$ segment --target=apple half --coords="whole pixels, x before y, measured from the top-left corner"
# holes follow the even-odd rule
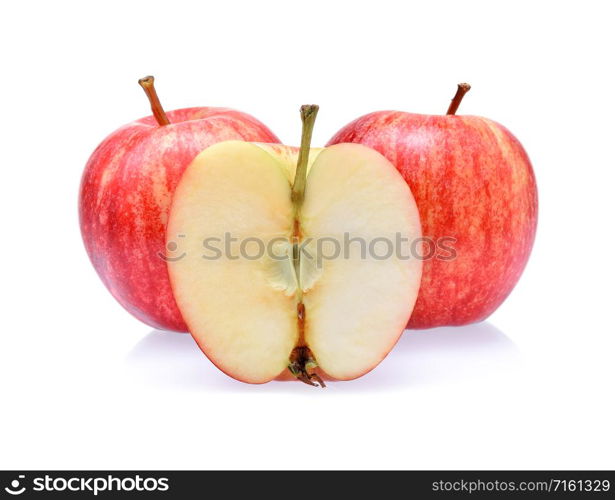
[[[355,379],[373,369],[393,347],[406,326],[421,283],[421,260],[412,255],[411,246],[421,235],[418,211],[411,190],[393,165],[379,153],[362,145],[340,144],[322,149],[309,149],[317,106],[302,106],[303,129],[301,148],[232,141],[215,144],[199,154],[184,172],[174,195],[167,230],[167,241],[175,243],[174,260],[167,263],[175,299],[193,337],[210,360],[227,375],[248,383],[270,382],[287,369],[300,380],[311,385],[323,384],[322,377],[343,380]]]

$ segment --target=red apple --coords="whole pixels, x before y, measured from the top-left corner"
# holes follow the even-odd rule
[[[214,143],[227,140],[280,142],[267,127],[250,115],[226,108],[205,107],[181,109],[165,113],[155,93],[152,76],[139,81],[149,97],[154,115],[132,122],[115,131],[98,146],[87,163],[80,186],[79,207],[81,231],[87,252],[100,278],[115,298],[133,315],[147,324],[156,328],[180,331],[188,331],[172,294],[165,258],[173,258],[173,242],[165,248],[165,232],[172,195],[183,172],[196,155]],[[178,255],[181,250],[179,243],[175,243]]]
[[[436,255],[425,260],[419,296],[408,326],[412,328],[427,328],[446,325],[463,325],[485,319],[503,302],[518,281],[530,255],[537,225],[537,193],[534,173],[529,159],[521,144],[506,128],[486,118],[475,116],[455,116],[456,110],[469,85],[461,83],[447,114],[432,116],[395,111],[374,112],[361,117],[342,128],[330,141],[329,145],[348,142],[364,144],[380,152],[394,164],[411,188],[420,212],[423,236],[430,241],[430,254],[436,247]],[[439,247],[454,247],[453,252]]]
[[[358,378],[377,366],[393,347],[407,324],[420,284],[422,261],[410,257],[407,247],[382,258],[355,245],[342,247],[346,237],[372,242],[402,233],[406,242],[421,236],[418,210],[406,182],[391,163],[374,150],[358,144],[339,144],[323,149],[311,148],[311,135],[319,106],[309,104],[300,108],[303,126],[300,150],[292,147],[235,141],[219,142],[200,153],[184,172],[174,195],[166,233],[172,241],[177,233],[186,235],[182,243],[186,258],[167,263],[176,301],[196,342],[211,361],[226,374],[248,383],[265,383],[287,371],[306,384],[324,386],[323,378],[346,380]],[[217,255],[203,249],[218,240]],[[222,244],[225,234],[236,237]],[[248,241],[252,249],[246,252]]]

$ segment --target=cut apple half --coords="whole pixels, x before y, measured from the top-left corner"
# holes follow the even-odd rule
[[[392,164],[380,154],[362,145],[340,144],[323,149],[310,149],[311,132],[318,107],[302,106],[304,129],[301,148],[231,141],[215,144],[199,154],[185,172],[174,195],[166,237],[175,258],[167,264],[176,301],[193,337],[210,360],[228,375],[244,382],[263,383],[276,378],[287,368],[302,382],[324,385],[320,375],[342,380],[357,378],[374,368],[392,349],[406,325],[416,299],[421,277],[421,261],[411,251],[421,236],[418,212],[410,189]]]

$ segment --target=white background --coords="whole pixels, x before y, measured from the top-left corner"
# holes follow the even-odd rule
[[[613,11],[610,2],[400,2],[321,1],[107,2],[4,2],[0,7],[0,102],[2,242],[0,358],[0,468],[615,468],[614,435],[615,329],[613,325],[613,220],[615,91]],[[198,105],[227,105],[256,115],[288,144],[299,142],[298,105],[313,102],[321,105],[313,144],[322,144],[348,121],[371,110],[392,109],[443,114],[459,80],[474,85],[458,112],[483,115],[503,123],[521,139],[534,163],[540,194],[539,229],[532,258],[514,293],[485,324],[406,333],[393,353],[373,372],[358,380],[317,390],[295,382],[250,386],[229,379],[210,364],[188,336],[152,331],[125,312],[107,292],[91,267],[81,242],[77,218],[77,194],[82,168],[95,146],[115,128],[150,112],[137,78],[154,73],[166,109]]]

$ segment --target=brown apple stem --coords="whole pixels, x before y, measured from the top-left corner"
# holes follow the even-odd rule
[[[303,201],[306,182],[307,170],[312,134],[317,114],[319,109],[319,105],[303,105],[300,109],[302,124],[302,133],[301,142],[293,187],[292,185],[291,199],[296,209],[301,205]]]
[[[161,104],[154,86],[154,76],[146,76],[138,81],[139,85],[143,88],[149,100],[153,114],[157,122],[160,126],[164,126],[170,124],[170,122]]]
[[[455,115],[462,100],[466,93],[470,90],[471,86],[467,83],[459,83],[456,93],[451,102],[446,114],[449,115]]]

